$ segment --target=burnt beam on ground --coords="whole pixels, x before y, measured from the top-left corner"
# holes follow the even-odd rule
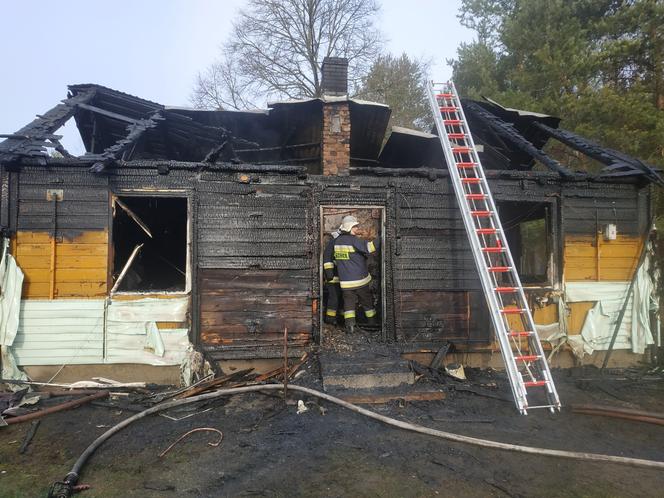
[[[520,150],[528,154],[548,168],[558,173],[563,177],[572,177],[573,173],[558,162],[536,147],[519,133],[513,125],[504,121],[475,103],[466,101],[464,104],[464,109],[470,112],[474,117],[483,122],[497,135],[508,141]]]
[[[601,176],[621,176],[642,175],[652,182],[664,187],[664,181],[659,173],[656,169],[642,161],[612,149],[603,147],[570,131],[562,129],[554,129],[542,123],[534,122],[534,125],[549,136],[568,146],[573,149],[582,153],[596,160],[607,166],[600,172]]]

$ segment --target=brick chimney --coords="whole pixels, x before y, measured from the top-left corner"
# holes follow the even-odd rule
[[[347,95],[348,91],[348,59],[339,57],[325,57],[322,64],[321,71],[321,87],[323,95],[334,96],[340,96]]]
[[[323,175],[336,175],[345,176],[349,174],[350,160],[350,121],[349,102],[347,98],[348,86],[347,76],[348,62],[346,58],[332,57],[325,57],[321,69],[322,77],[321,81],[323,105],[322,147],[322,157]]]

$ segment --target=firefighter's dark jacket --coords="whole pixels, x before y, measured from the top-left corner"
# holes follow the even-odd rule
[[[334,251],[334,247],[335,235],[329,240],[324,249],[323,256],[325,281],[329,284],[339,284],[339,279],[333,257]]]
[[[328,281],[334,277],[335,267],[341,289],[355,289],[367,285],[371,280],[367,265],[367,256],[380,249],[380,239],[368,242],[344,231],[338,238],[331,240],[326,247],[323,254],[325,275]]]

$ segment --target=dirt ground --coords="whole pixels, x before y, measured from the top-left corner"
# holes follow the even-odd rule
[[[142,419],[107,441],[88,462],[79,482],[92,486],[81,497],[203,497],[228,496],[419,497],[438,496],[629,497],[662,496],[664,472],[646,469],[517,454],[454,443],[389,427],[333,404],[303,398],[310,410],[297,415],[297,393],[291,393],[291,404],[285,404],[282,396],[251,393],[169,414],[176,418],[195,414],[178,421],[155,415]],[[427,387],[448,390],[445,400],[424,402],[394,402],[368,407],[382,414],[429,427],[497,441],[550,448],[601,453],[664,461],[664,426],[572,413],[568,407],[574,403],[596,403],[664,412],[664,379],[629,381],[620,373],[601,383],[583,381],[594,372],[567,370],[554,372],[564,409],[558,414],[534,410],[527,416],[518,415],[512,402],[455,390],[448,385],[432,384]],[[30,423],[0,428],[0,497],[45,497],[50,483],[62,479],[89,443],[109,427],[133,414],[127,410],[90,405],[44,417],[26,453],[18,453]],[[218,437],[211,433],[195,433],[162,458],[157,455],[182,434],[197,427],[212,427],[223,431],[223,442],[217,448],[206,445]],[[469,371],[471,380],[498,384],[494,394],[509,397],[509,390],[501,373]],[[316,364],[313,360],[297,383],[321,388]]]

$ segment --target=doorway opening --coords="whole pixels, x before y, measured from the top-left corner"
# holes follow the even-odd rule
[[[186,292],[188,283],[188,198],[153,196],[118,196],[113,198],[113,226],[112,239],[113,249],[112,292]]]
[[[369,242],[378,238],[381,243],[380,250],[366,258],[371,281],[369,285],[373,296],[374,307],[377,312],[376,320],[381,326],[381,337],[385,339],[385,329],[384,269],[384,237],[385,211],[383,206],[321,206],[320,213],[320,262],[319,266],[320,288],[320,299],[319,316],[320,330],[319,339],[322,344],[323,337],[323,320],[326,315],[330,292],[335,290],[325,282],[325,276],[323,270],[323,253],[326,246],[332,237],[332,233],[338,230],[344,217],[350,215],[355,216],[359,223],[358,237]],[[338,307],[337,326],[343,327],[343,299],[341,299]],[[363,310],[359,306],[356,310],[357,324],[361,327],[366,320]]]

